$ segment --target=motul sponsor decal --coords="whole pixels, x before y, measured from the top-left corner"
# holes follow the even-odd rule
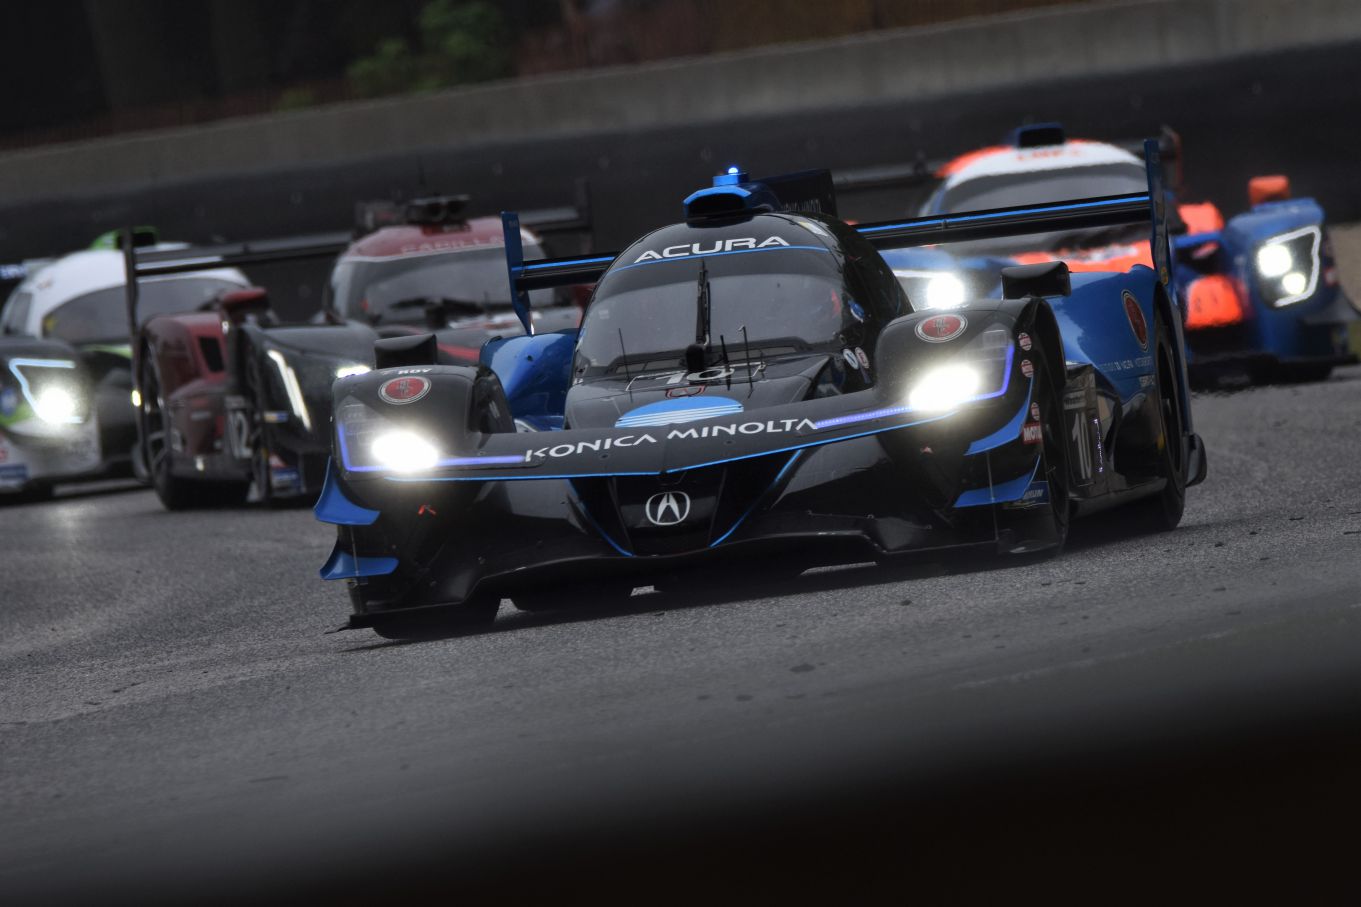
[[[1032,363],[1029,359],[1023,359],[1020,364],[1020,368],[1023,375],[1027,378],[1033,377],[1034,373],[1034,367]]]
[[[1148,347],[1148,326],[1141,307],[1135,296],[1130,291],[1126,290],[1122,292],[1122,300],[1125,312],[1132,331],[1142,350],[1147,351]]]
[[[431,390],[431,382],[426,378],[418,376],[403,376],[386,381],[379,387],[379,395],[382,400],[390,404],[397,405],[412,403],[424,397]]]
[[[674,428],[659,437],[650,433],[627,435],[566,443],[528,450],[524,455],[524,463],[530,463],[541,460],[565,458],[591,452],[600,452],[618,448],[629,448],[669,441],[697,440],[744,435],[782,434],[816,430],[816,424],[808,419],[773,420]]]
[[[644,252],[635,259],[634,264],[646,261],[656,261],[725,252],[780,247],[789,247],[791,244],[776,235],[763,240],[752,237],[715,240],[711,243],[694,243],[673,245],[658,251],[649,250]]]
[[[1021,332],[1017,337],[1017,341],[1020,349],[1027,352],[1031,350],[1033,345],[1031,338],[1027,333]]]
[[[950,313],[946,313],[926,318],[916,325],[915,331],[920,339],[933,343],[946,342],[954,339],[963,333],[967,327],[967,320],[961,315]]]
[[[1042,442],[1042,427],[1040,422],[1028,422],[1022,426],[1021,437],[1023,443],[1032,445]]]

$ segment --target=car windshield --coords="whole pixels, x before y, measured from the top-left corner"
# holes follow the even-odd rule
[[[42,334],[75,344],[112,343],[126,343],[129,337],[125,287],[119,285],[76,297],[54,309],[43,318]],[[239,289],[242,284],[217,278],[197,277],[174,277],[141,281],[138,290],[138,317],[143,322],[158,315],[195,311],[224,290]]]
[[[949,214],[1087,198],[1147,192],[1147,179],[1143,165],[1131,162],[984,176],[966,180],[941,190],[930,205],[931,213]],[[951,250],[970,253],[1083,248],[1125,240],[1146,233],[1145,228],[1124,226],[1111,230],[1087,231],[1078,235],[1068,231],[1026,235],[961,244]]]
[[[733,357],[744,344],[789,346],[799,349],[838,345],[846,314],[846,293],[837,257],[827,251],[783,250],[773,254],[700,256],[625,267],[607,274],[585,315],[577,350],[579,362],[598,369],[619,364],[625,356],[634,363],[652,357],[679,357],[689,345],[702,341],[700,290],[701,261],[704,265],[709,287],[709,336],[711,350],[724,343]]]
[[[443,300],[449,317],[473,316],[480,313],[508,309],[511,304],[505,254],[501,247],[386,258],[348,259],[338,262],[332,273],[330,289],[333,306],[342,317],[376,323],[424,321],[426,302]],[[550,305],[553,299],[552,291],[531,292],[531,305]],[[524,256],[529,260],[543,257],[541,247],[526,243]]]

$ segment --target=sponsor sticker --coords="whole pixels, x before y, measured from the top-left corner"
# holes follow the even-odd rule
[[[432,385],[428,378],[417,376],[403,376],[386,381],[379,387],[379,395],[381,399],[390,404],[397,405],[409,404],[423,398],[430,390]]]
[[[701,242],[669,246],[659,251],[649,250],[645,251],[634,260],[633,264],[645,262],[740,251],[749,251],[768,248],[789,247],[791,244],[776,235],[763,239],[752,237],[715,240],[711,247]]]
[[[1027,378],[1033,377],[1034,373],[1034,367],[1032,363],[1029,359],[1023,359],[1020,364],[1020,368],[1023,375]]]
[[[868,371],[870,367],[870,362],[868,357],[862,348],[857,347],[854,352],[860,367],[865,370]]]
[[[1023,332],[1018,334],[1017,341],[1020,349],[1027,352],[1031,350],[1033,345],[1031,338],[1027,333]]]
[[[703,394],[707,388],[707,384],[697,384],[684,386],[667,388],[665,392],[667,398],[673,399],[686,398],[698,395]]]
[[[1037,402],[1032,402],[1030,409],[1031,420],[1038,421],[1040,420],[1040,409]]]
[[[934,343],[945,342],[955,339],[967,329],[967,320],[961,315],[950,313],[945,313],[926,318],[917,324],[915,330],[917,335],[923,340]]]
[[[849,300],[848,305],[848,309],[850,313],[857,321],[864,322],[866,317],[864,310],[859,303],[853,300]]]
[[[1122,294],[1122,300],[1126,316],[1133,333],[1142,350],[1147,351],[1148,347],[1148,326],[1141,307],[1133,294],[1126,289]]]
[[[848,348],[843,350],[843,358],[852,369],[859,369],[861,366],[858,358],[853,350]]]
[[[1002,505],[1006,509],[1023,509],[1049,503],[1049,487],[1047,481],[1041,481],[1032,484],[1018,500]]]
[[[1042,427],[1040,422],[1027,422],[1022,426],[1021,436],[1023,443],[1030,445],[1037,444],[1042,441]]]

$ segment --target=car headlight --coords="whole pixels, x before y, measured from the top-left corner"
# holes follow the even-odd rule
[[[279,350],[271,349],[266,352],[270,360],[274,363],[284,387],[285,392],[294,416],[300,420],[305,430],[310,432],[312,427],[309,411],[299,382],[296,373],[283,354]]]
[[[335,378],[340,379],[353,376],[365,374],[371,371],[370,367],[366,365],[358,363],[354,363],[340,366],[335,370]]]
[[[1312,296],[1317,287],[1320,268],[1321,227],[1314,225],[1272,237],[1258,248],[1254,261],[1260,290],[1266,302],[1277,307],[1293,304]]]
[[[952,274],[940,274],[927,281],[924,304],[926,309],[945,309],[958,307],[965,301],[966,291],[964,282]]]
[[[33,402],[33,410],[38,417],[47,423],[63,424],[75,421],[79,406],[75,394],[61,386],[49,386],[38,392]]]
[[[944,412],[955,408],[978,395],[982,381],[979,371],[970,365],[955,363],[936,368],[928,372],[913,385],[908,395],[907,405],[915,412]]]
[[[434,445],[414,432],[402,430],[393,430],[378,435],[371,443],[370,452],[379,465],[397,472],[417,472],[434,468],[439,460],[439,454]]]

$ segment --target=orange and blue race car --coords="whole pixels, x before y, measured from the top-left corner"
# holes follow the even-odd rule
[[[1207,377],[1231,368],[1256,380],[1321,380],[1336,366],[1357,361],[1348,339],[1361,315],[1341,287],[1322,208],[1313,198],[1292,198],[1287,176],[1254,176],[1248,183],[1249,209],[1226,220],[1214,203],[1183,203],[1175,196],[1181,180],[1174,177],[1167,187],[1176,279],[1182,298],[1190,367]],[[1042,124],[1015,129],[1007,143],[964,153],[936,169],[937,186],[922,206],[922,216],[945,216],[978,208],[1021,207],[1065,198],[1114,196],[1136,191],[1145,183],[1141,158],[1117,144],[1067,138],[1059,124]],[[992,240],[950,255],[931,249],[902,250],[887,257],[907,289],[926,288],[919,297],[943,309],[982,287],[995,285],[1001,266],[1062,259],[1073,272],[1121,270],[1136,264],[1153,265],[1148,236],[1124,227],[1105,229],[1030,235],[999,243]],[[1167,130],[1161,142],[1164,161],[1180,162],[1180,140]]]

